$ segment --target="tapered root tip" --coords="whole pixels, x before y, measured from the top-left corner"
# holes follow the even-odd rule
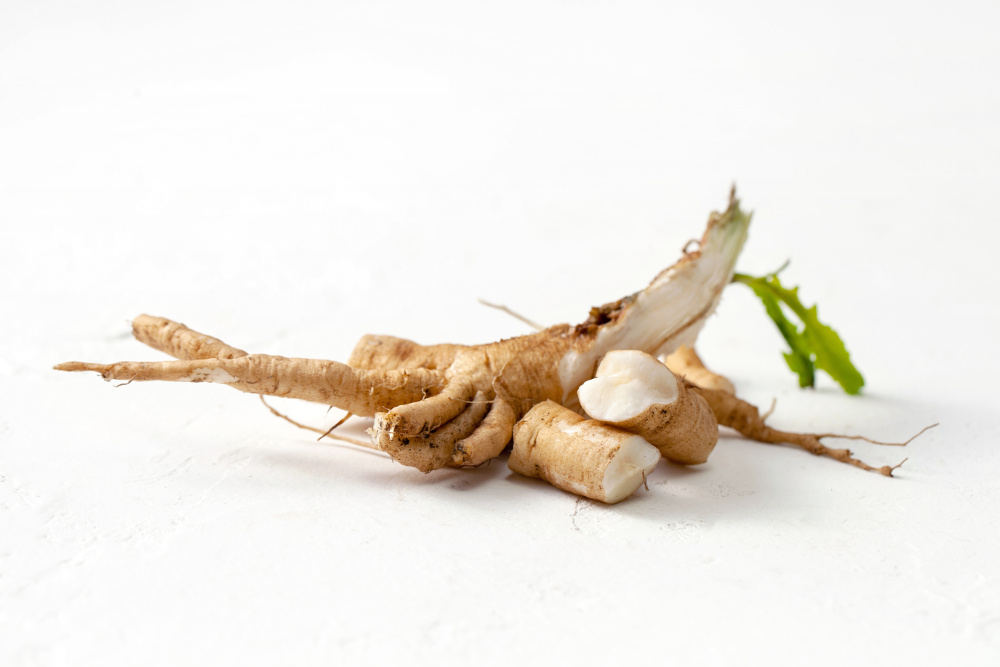
[[[85,362],[77,362],[66,362],[53,366],[53,370],[74,372],[83,371],[92,371],[104,374],[110,368],[108,365]]]
[[[909,458],[905,458],[899,463],[893,466],[883,466],[879,471],[884,475],[890,477],[894,477],[893,472],[902,466]]]

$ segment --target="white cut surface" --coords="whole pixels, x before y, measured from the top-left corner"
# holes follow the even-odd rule
[[[660,459],[660,452],[652,445],[640,436],[633,436],[623,441],[618,451],[612,459],[605,472],[603,486],[607,503],[616,503],[628,497],[639,488],[646,476],[650,474],[655,468]]]
[[[559,375],[564,391],[563,404],[572,404],[574,391],[591,376],[598,359],[609,350],[642,350],[665,356],[681,345],[693,346],[708,317],[714,312],[720,301],[723,289],[731,281],[735,264],[745,242],[750,219],[749,215],[739,214],[708,229],[698,256],[681,261],[659,274],[648,287],[636,294],[634,301],[616,323],[601,327],[593,344],[583,351],[571,351],[560,360]]]
[[[650,355],[636,350],[617,350],[608,353],[598,366],[596,377],[581,385],[578,391],[579,402],[589,416],[597,420],[615,423],[629,419],[639,414],[652,405],[669,405],[677,399],[678,389],[676,377],[665,365]]]

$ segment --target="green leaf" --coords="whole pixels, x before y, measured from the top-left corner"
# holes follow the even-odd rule
[[[785,354],[785,359],[790,369],[798,375],[800,387],[810,387],[814,385],[814,365],[811,358],[811,350],[804,336],[790,320],[786,317],[779,301],[761,279],[757,279],[748,284],[762,301],[766,311],[791,349],[791,352]]]
[[[812,387],[815,383],[814,365],[812,361],[808,356],[796,352],[782,353],[785,360],[790,369],[799,376],[799,387]]]
[[[798,287],[784,288],[775,273],[760,278],[737,273],[732,280],[748,285],[762,301],[767,312],[792,350],[783,355],[790,369],[798,375],[800,386],[814,386],[814,368],[827,372],[849,394],[858,394],[864,383],[863,377],[852,363],[843,341],[833,329],[819,320],[816,305],[806,308],[798,297]],[[789,320],[785,313],[785,307],[803,323],[801,330]]]

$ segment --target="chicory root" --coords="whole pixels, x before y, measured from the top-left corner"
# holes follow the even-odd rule
[[[563,490],[607,503],[616,503],[626,498],[641,486],[656,466],[660,456],[659,451],[641,437],[595,420],[590,420],[552,401],[547,401],[532,408],[514,428],[512,449],[508,464],[511,470],[527,476],[542,479]]]
[[[705,463],[718,440],[718,426],[711,408],[687,383],[677,377],[662,363],[651,355],[633,349],[608,352],[597,368],[596,377],[583,384],[578,391],[582,407],[592,417],[641,436],[657,448],[664,458],[685,465]]]
[[[703,463],[716,445],[719,424],[734,427],[747,437],[766,442],[783,442],[890,476],[894,467],[873,468],[853,458],[849,451],[829,448],[818,441],[825,435],[787,433],[768,428],[754,407],[735,397],[731,382],[707,369],[691,347],[734,275],[734,265],[746,239],[750,218],[732,192],[726,211],[712,214],[696,250],[688,252],[639,291],[591,310],[588,318],[578,325],[560,324],[524,336],[481,345],[422,345],[394,336],[364,335],[346,362],[252,354],[165,318],[141,315],[133,321],[134,338],[177,359],[173,361],[100,363],[68,362],[55,367],[64,371],[97,371],[107,380],[221,383],[244,392],[314,401],[375,419],[370,434],[374,446],[402,464],[427,472],[442,468],[480,465],[499,455],[514,440],[509,466],[515,471],[549,481],[560,488],[605,502],[618,502],[634,491],[662,456],[682,464]],[[816,342],[811,349],[817,368],[843,370],[849,363],[829,328],[814,322],[815,309],[800,308]],[[794,290],[777,291],[776,280],[767,287],[798,309]],[[585,409],[596,420],[588,420],[576,412]],[[597,419],[636,431],[631,434]]]
[[[699,245],[638,292],[591,310],[589,318],[577,325],[561,324],[521,337],[480,345],[423,345],[391,336],[364,336],[346,363],[250,354],[164,318],[139,316],[134,327],[136,338],[180,361],[99,364],[72,362],[56,367],[68,371],[97,371],[107,380],[139,381],[154,380],[221,383],[251,393],[299,398],[319,402],[376,419],[371,432],[373,444],[399,462],[426,471],[447,467],[477,465],[499,454],[511,440],[514,424],[537,404],[549,400],[578,410],[577,388],[593,376],[598,363],[611,350],[634,349],[665,356],[683,344],[692,344],[732,279],[735,262],[744,244],[750,220],[732,192],[726,212],[711,215]]]

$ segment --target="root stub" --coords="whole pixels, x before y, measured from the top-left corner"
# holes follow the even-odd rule
[[[656,466],[660,456],[658,451],[641,437],[594,420],[589,420],[552,401],[547,401],[532,408],[514,429],[514,445],[508,464],[511,470],[527,476],[542,479],[563,490],[611,504],[625,499],[641,486]]]
[[[651,355],[635,350],[610,351],[600,363],[595,377],[580,387],[578,394],[581,404],[590,416],[641,436],[658,449],[664,458],[683,465],[704,464],[718,441],[718,427],[713,411],[704,399],[689,385],[675,376],[669,368]]]

